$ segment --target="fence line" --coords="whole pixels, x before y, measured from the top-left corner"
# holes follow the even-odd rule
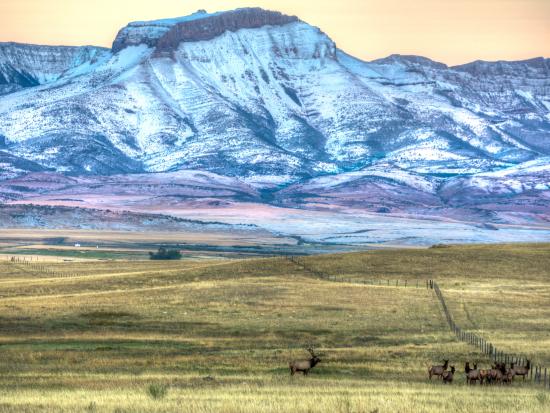
[[[498,349],[495,345],[474,333],[463,330],[454,320],[439,286],[436,281],[428,280],[429,285],[434,291],[442,307],[448,324],[451,330],[456,336],[460,340],[476,347],[496,362],[504,363],[508,364],[513,363],[517,366],[525,366],[528,360],[526,356],[507,353]],[[539,384],[543,385],[545,389],[550,389],[550,377],[548,374],[550,370],[543,366],[537,365],[529,368],[529,375],[533,382]]]
[[[429,288],[429,284],[428,280],[425,285],[423,281],[417,280],[412,281],[406,280],[375,279],[367,280],[345,278],[329,274],[315,269],[309,266],[304,262],[300,260],[295,256],[285,256],[285,259],[291,262],[297,266],[302,270],[309,273],[315,277],[318,278],[329,281],[338,282],[352,283],[364,285],[398,287],[406,287],[424,288],[424,285]]]
[[[492,343],[474,333],[462,329],[455,321],[437,282],[433,280],[426,280],[426,288],[433,289],[442,307],[447,322],[451,330],[456,336],[460,340],[476,347],[482,352],[487,355],[495,362],[510,364],[512,363],[516,366],[526,366],[528,359],[526,356],[507,353],[499,349]],[[384,280],[356,280],[337,277],[309,267],[306,263],[293,256],[284,257],[304,271],[309,273],[318,278],[331,281],[344,282],[372,285],[380,285],[395,286],[399,286],[399,281]],[[540,384],[546,389],[550,389],[550,369],[540,365],[531,365],[529,371],[529,377],[533,383]],[[401,286],[407,287],[407,281],[403,281]],[[416,280],[416,287],[420,287],[420,282]],[[414,282],[408,285],[413,286]]]
[[[462,329],[455,321],[437,282],[433,280],[426,280],[426,288],[433,289],[438,300],[442,307],[447,322],[451,330],[459,340],[474,346],[489,357],[496,362],[504,363],[508,364],[513,363],[517,366],[525,366],[528,360],[526,356],[507,353],[498,349],[495,345],[474,333]],[[318,278],[330,281],[379,286],[412,287],[420,288],[425,283],[418,280],[411,282],[398,280],[384,280],[380,279],[376,280],[360,280],[348,278],[342,278],[314,269],[301,260],[294,256],[285,256],[284,258],[300,268]],[[543,385],[545,389],[550,389],[550,369],[540,365],[536,365],[529,368],[529,376],[534,383]],[[77,274],[60,274],[45,266],[41,263],[29,261],[19,257],[11,257],[10,262],[17,264],[23,264],[27,266],[32,270],[60,277],[73,277]]]
[[[6,262],[10,263],[24,271],[30,271],[35,273],[39,273],[43,275],[49,275],[54,277],[63,278],[71,278],[78,277],[80,274],[73,272],[63,272],[57,271],[49,267],[48,264],[55,264],[58,262],[52,261],[43,261],[28,259],[26,257],[14,256],[9,256]],[[21,266],[27,267],[23,270]]]

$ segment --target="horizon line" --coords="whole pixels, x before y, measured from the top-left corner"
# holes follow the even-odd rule
[[[379,60],[387,59],[393,56],[406,57],[418,57],[423,58],[435,63],[441,64],[449,68],[453,68],[475,63],[517,63],[526,62],[539,59],[550,60],[550,58],[543,55],[535,56],[522,59],[506,59],[490,60],[478,59],[467,61],[463,63],[455,64],[451,65],[441,61],[432,59],[430,57],[418,54],[413,54],[391,53],[387,55],[369,60],[364,59],[353,55],[342,49],[337,46],[338,50],[356,59],[366,63],[374,63]],[[10,44],[22,46],[48,47],[71,48],[83,48],[88,47],[112,51],[112,47],[102,46],[91,44],[71,45],[52,43],[29,43],[12,40],[8,40],[6,41],[0,40],[0,45],[8,45]]]
[[[356,50],[345,42],[341,42],[337,35],[333,33],[329,34],[322,28],[323,24],[315,23],[309,23],[309,17],[303,19],[300,12],[286,10],[276,7],[251,6],[220,8],[211,12],[201,5],[197,10],[185,13],[166,13],[174,17],[162,17],[150,19],[144,18],[129,18],[126,23],[122,23],[112,26],[114,34],[112,40],[102,39],[98,43],[96,39],[89,43],[86,39],[87,35],[85,31],[78,36],[80,43],[65,44],[63,39],[42,40],[17,34],[28,40],[6,39],[7,33],[0,37],[0,44],[5,43],[34,46],[59,47],[91,47],[112,50],[112,45],[118,34],[123,28],[135,23],[143,23],[185,18],[201,12],[207,13],[203,18],[208,19],[211,15],[222,14],[243,10],[261,10],[269,12],[279,13],[283,15],[297,18],[300,22],[316,28],[326,34],[336,45],[339,50],[359,60],[370,63],[393,56],[401,56],[406,57],[411,56],[425,58],[433,62],[442,64],[449,68],[457,67],[478,62],[490,63],[509,62],[524,62],[539,59],[549,60],[544,51],[531,50],[524,54],[523,53],[495,54],[483,58],[483,50],[478,54],[471,54],[455,60],[452,56],[433,58],[427,56],[432,56],[428,50],[424,50],[416,43],[400,52],[398,51],[404,47],[399,43],[397,49],[389,48],[385,51],[375,46],[361,50]],[[437,46],[437,42],[432,41],[424,43],[433,46]],[[343,49],[338,45],[342,43],[346,43]],[[5,40],[1,40],[3,36]]]

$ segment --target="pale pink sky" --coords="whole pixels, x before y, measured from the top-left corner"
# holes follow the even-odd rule
[[[550,57],[550,0],[334,0],[330,1],[314,0],[201,0],[0,0],[0,40],[44,44],[82,45],[87,44],[110,46],[117,31],[131,21],[156,19],[186,15],[202,8],[212,11],[232,9],[237,7],[256,6],[297,15],[303,20],[319,27],[335,40],[340,48],[356,56],[367,60],[386,56],[392,53],[421,55],[450,64],[458,64],[478,59],[491,60],[513,60],[541,56]]]

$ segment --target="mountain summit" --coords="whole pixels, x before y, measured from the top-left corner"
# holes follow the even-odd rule
[[[238,10],[210,14],[203,10],[186,17],[145,22],[138,22],[132,23],[120,31],[113,44],[112,51],[116,53],[129,46],[142,44],[146,44],[151,47],[158,47],[159,51],[174,51],[183,42],[207,41],[219,36],[228,31],[235,32],[242,29],[254,29],[266,26],[280,26],[298,21],[297,17],[284,15],[278,12],[268,11],[258,8],[243,8]]]
[[[208,14],[204,10],[183,18],[131,23],[119,32],[110,51],[99,48],[61,48],[8,44],[0,44],[0,179],[7,180],[31,172],[47,171],[64,174],[96,176],[198,170],[253,183],[256,187],[281,190],[268,199],[298,206],[312,194],[329,191],[331,195],[322,202],[346,202],[358,207],[373,208],[388,204],[395,208],[413,205],[436,207],[468,205],[530,194],[527,204],[537,203],[536,213],[550,186],[547,167],[550,154],[550,98],[548,60],[537,59],[521,62],[478,62],[453,68],[421,57],[397,55],[367,63],[342,52],[326,34],[295,17],[255,8]]]

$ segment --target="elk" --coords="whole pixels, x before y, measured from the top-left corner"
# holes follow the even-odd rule
[[[514,363],[511,363],[511,367],[510,369],[506,369],[505,373],[503,374],[502,383],[509,384],[511,384],[515,375],[514,367]]]
[[[474,370],[476,370],[480,373],[479,374],[480,385],[483,385],[484,381],[486,382],[488,379],[488,370],[486,369],[478,369],[477,365],[478,364],[474,363]]]
[[[471,369],[470,366],[469,362],[466,362],[465,366],[466,382],[469,384],[475,384],[477,380],[480,380],[480,384],[481,382],[480,372],[477,368],[477,364],[474,364],[474,369]]]
[[[307,360],[299,360],[293,361],[289,363],[290,373],[292,376],[297,372],[303,372],[304,376],[308,374],[310,370],[318,364],[321,360],[314,352],[313,348],[308,348],[307,351],[311,354],[311,358]]]
[[[431,380],[433,375],[434,376],[438,376],[440,378],[442,377],[443,373],[447,370],[448,366],[449,360],[443,360],[444,364],[441,366],[442,365],[436,366],[432,366],[428,369],[429,379]]]
[[[488,370],[488,376],[487,374],[488,382],[491,383],[502,383],[506,370],[505,365],[502,363],[495,363],[497,364],[492,366],[492,369]]]
[[[528,376],[529,372],[531,368],[531,364],[530,360],[527,360],[526,366],[521,366],[513,367],[513,369],[516,377],[517,376],[522,376],[524,381],[525,379],[525,377]]]
[[[444,384],[451,384],[453,380],[454,374],[456,370],[455,371],[455,366],[450,366],[450,371],[444,371],[442,375],[442,377]]]
[[[479,372],[480,385],[482,385],[485,381],[487,384],[488,378],[488,374],[489,374],[487,369],[480,369]]]

